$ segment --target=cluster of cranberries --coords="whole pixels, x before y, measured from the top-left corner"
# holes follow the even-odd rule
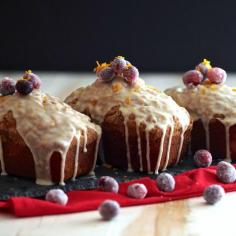
[[[225,81],[227,76],[226,71],[218,67],[211,67],[210,63],[211,62],[205,59],[202,62],[196,66],[195,70],[191,70],[186,72],[183,76],[183,81],[186,86],[196,86],[203,83],[203,82],[207,81],[212,84],[223,84]]]
[[[39,77],[31,71],[29,70],[30,71],[26,71],[21,79],[16,82],[12,79],[7,77],[0,81],[0,94],[2,94],[4,96],[11,95],[15,93],[16,91],[20,94],[23,95],[27,95],[33,91],[33,89],[39,89],[41,85],[41,81]]]
[[[109,63],[110,64],[104,63],[100,64],[97,62],[98,65],[97,66],[95,69],[97,75],[99,79],[105,82],[109,82],[113,80],[116,76],[123,77],[126,82],[131,85],[133,85],[138,77],[139,76],[139,72],[137,68],[130,63],[129,61],[125,60],[125,58],[121,56],[117,56],[119,57],[115,57],[114,60]]]

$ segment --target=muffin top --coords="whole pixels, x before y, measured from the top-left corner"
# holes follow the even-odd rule
[[[75,109],[79,111],[90,115],[94,121],[100,124],[103,122],[105,116],[113,107],[118,106],[120,111],[121,111],[125,121],[127,121],[130,115],[135,115],[135,120],[137,124],[144,123],[148,131],[156,127],[163,129],[174,125],[174,119],[177,118],[184,130],[189,126],[190,118],[188,113],[185,108],[181,107],[169,96],[153,87],[146,85],[144,81],[139,76],[138,70],[122,57],[117,57],[109,64],[105,63],[99,64],[95,70],[98,78],[94,83],[84,88],[79,88],[66,98],[66,103],[70,104]],[[123,70],[119,69],[123,67],[116,61],[123,60],[124,62]]]
[[[236,123],[236,110],[234,109],[236,106],[236,89],[228,86],[224,84],[227,76],[225,71],[223,69],[216,67],[211,67],[209,60],[203,59],[205,60],[196,66],[195,70],[188,71],[184,74],[183,79],[185,87],[177,87],[168,89],[164,92],[172,97],[179,105],[185,107],[189,111],[191,116],[195,120],[201,119],[206,122],[214,118],[218,119],[226,125],[231,125]]]
[[[194,120],[202,119],[207,120],[214,118],[220,119],[222,123],[229,125],[236,124],[236,109],[235,111],[236,103],[236,88],[232,88],[226,85],[219,85],[213,84],[211,85],[203,84],[195,87],[178,87],[167,89],[165,92],[170,96],[181,106],[185,107],[189,112],[193,119]]]
[[[38,89],[33,89],[29,94],[23,94],[23,90],[19,89],[18,81],[16,85],[16,92],[4,96],[0,96],[0,121],[10,112],[11,112],[16,122],[16,129],[32,153],[35,162],[36,168],[37,183],[46,184],[46,182],[50,183],[51,176],[48,170],[49,168],[50,158],[53,152],[57,152],[61,153],[62,159],[64,161],[72,140],[75,136],[77,139],[77,143],[83,135],[84,143],[84,152],[86,152],[87,134],[87,129],[93,129],[100,136],[100,127],[92,123],[91,122],[89,117],[74,110],[69,106],[55,97],[43,93]],[[64,168],[62,171],[61,183],[63,179]],[[0,86],[4,86],[4,81]],[[26,87],[24,91],[28,91]]]

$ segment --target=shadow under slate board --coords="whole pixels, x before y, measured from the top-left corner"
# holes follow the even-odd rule
[[[63,186],[59,185],[47,186],[36,185],[34,180],[20,177],[10,176],[0,176],[0,200],[7,200],[12,197],[16,197],[21,196],[38,198],[44,196],[50,189],[57,188],[63,189],[64,191],[79,190],[88,190],[96,188],[99,177],[106,175],[116,178],[118,182],[122,182],[141,178],[145,176],[148,176],[154,179],[157,176],[153,174],[149,175],[147,173],[133,172],[127,172],[123,170],[114,169],[101,166],[97,166],[95,170],[95,175],[80,177],[74,181],[70,180],[65,182],[67,183]],[[173,175],[179,174],[192,169],[196,168],[193,162],[193,158],[189,156],[180,164],[170,168],[168,168],[167,172]]]

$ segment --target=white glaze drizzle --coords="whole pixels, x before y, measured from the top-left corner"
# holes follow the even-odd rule
[[[72,141],[82,130],[84,135],[84,149],[86,152],[87,136],[87,128],[90,128],[94,130],[99,134],[101,131],[100,127],[90,122],[90,118],[74,110],[69,106],[61,101],[57,98],[42,93],[38,90],[34,90],[29,96],[22,96],[17,93],[16,94],[4,97],[0,96],[0,119],[10,111],[11,111],[13,116],[16,121],[16,129],[30,150],[34,159],[36,176],[36,184],[47,185],[53,184],[51,180],[50,165],[50,161],[51,155],[55,152],[59,152],[61,155],[61,178],[60,183],[63,184],[64,176],[64,170],[66,155]]]
[[[150,157],[150,148],[149,135],[149,131],[147,130],[145,130],[146,142],[146,154],[147,168],[148,173],[151,173]]]
[[[206,145],[206,149],[210,151],[210,141],[209,126],[209,121],[207,120],[202,120],[203,126],[205,130]]]
[[[225,139],[226,143],[226,160],[230,162],[231,160],[230,144],[230,136],[229,132],[230,126],[226,125],[225,127],[226,141]]]
[[[176,117],[183,129],[186,130],[190,123],[190,117],[186,110],[175,103],[172,98],[152,87],[146,85],[142,79],[138,78],[134,87],[130,86],[125,82],[123,78],[117,77],[112,82],[106,83],[100,80],[95,81],[93,84],[85,88],[79,88],[66,98],[66,102],[72,106],[76,110],[90,114],[92,120],[102,125],[105,116],[113,107],[118,106],[120,111],[124,117],[125,137],[127,161],[128,169],[131,170],[131,166],[129,142],[128,143],[129,137],[127,123],[130,115],[134,115],[134,120],[138,125],[143,124],[147,127],[145,132],[149,132],[158,126],[163,132],[170,126],[174,125],[173,117]],[[149,153],[146,153],[147,162],[150,162],[150,157]],[[137,139],[139,140],[139,133],[137,132]],[[141,150],[139,149],[139,160],[140,156]],[[138,141],[138,148],[142,147],[140,146]],[[159,148],[163,151],[163,146]],[[159,164],[157,162],[157,168],[159,168]],[[149,146],[147,150],[151,149]],[[160,157],[158,161],[162,158]],[[168,161],[169,157],[167,157]]]
[[[76,176],[77,176],[78,168],[79,157],[80,149],[79,150],[80,145],[80,141],[81,133],[80,133],[74,137],[76,137],[76,139],[77,143],[75,157],[74,174],[73,172],[72,180],[75,180]]]
[[[129,138],[128,123],[128,118],[126,117],[124,117],[125,121],[124,119],[125,135],[126,151],[127,158],[128,172],[132,172],[133,171],[132,169],[131,158],[130,153]]]
[[[136,123],[136,129],[137,137],[138,151],[140,165],[140,169],[138,170],[143,171],[142,156],[142,155],[141,140],[139,126],[141,124]]]
[[[155,170],[155,174],[158,174],[159,173],[159,169],[161,161],[161,160],[163,153],[164,142],[166,133],[166,129],[162,130],[163,133],[161,139],[159,151],[157,160],[157,164]]]
[[[205,129],[206,143],[207,149],[210,149],[209,123],[212,119],[216,119],[220,121],[225,127],[226,137],[225,136],[226,150],[226,160],[231,161],[230,141],[229,132],[231,126],[236,124],[236,113],[234,108],[236,107],[236,89],[230,87],[226,85],[217,85],[199,85],[193,88],[187,87],[183,88],[179,87],[168,89],[165,92],[173,98],[179,105],[184,107],[188,110],[194,121],[201,120]]]
[[[96,162],[97,158],[96,158],[98,154],[100,146],[101,134],[102,133],[98,134],[100,133],[96,134],[98,135],[96,145],[94,161],[92,168],[90,172],[90,174],[94,174],[94,170],[96,165]]]
[[[83,131],[84,139],[84,143],[83,152],[87,152],[87,129],[86,127]]]
[[[1,137],[0,135],[0,157],[1,171],[2,169],[1,173],[2,177],[3,175],[7,175],[6,171],[5,170],[5,164],[3,156],[3,151]]]
[[[185,131],[182,127],[181,131],[180,140],[180,144],[179,145],[177,158],[175,163],[177,164],[179,162],[182,150],[184,138],[184,136],[186,129]]]
[[[169,162],[170,151],[171,147],[172,140],[174,129],[173,125],[171,126],[170,127],[170,133],[169,140],[168,144],[167,151],[166,161],[163,167],[163,171],[164,170],[166,169]]]

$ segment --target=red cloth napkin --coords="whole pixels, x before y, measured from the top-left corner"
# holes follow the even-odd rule
[[[224,184],[219,181],[216,176],[216,167],[210,167],[208,168],[201,168],[192,170],[175,176],[176,183],[176,187],[174,191],[169,193],[163,192],[158,189],[155,181],[147,177],[132,181],[123,183],[120,183],[120,189],[118,194],[93,190],[85,191],[81,190],[77,191],[72,191],[68,193],[69,200],[67,205],[63,206],[42,200],[24,197],[16,197],[12,198],[6,202],[0,202],[0,211],[9,212],[19,217],[25,217],[58,214],[96,210],[101,202],[107,199],[112,199],[118,201],[121,206],[130,206],[148,204],[157,203],[200,196],[205,188],[206,187],[212,184],[220,184],[227,192],[236,190],[236,182],[231,184]],[[134,199],[126,196],[126,189],[130,183],[142,183],[148,188],[148,193],[145,199]]]

